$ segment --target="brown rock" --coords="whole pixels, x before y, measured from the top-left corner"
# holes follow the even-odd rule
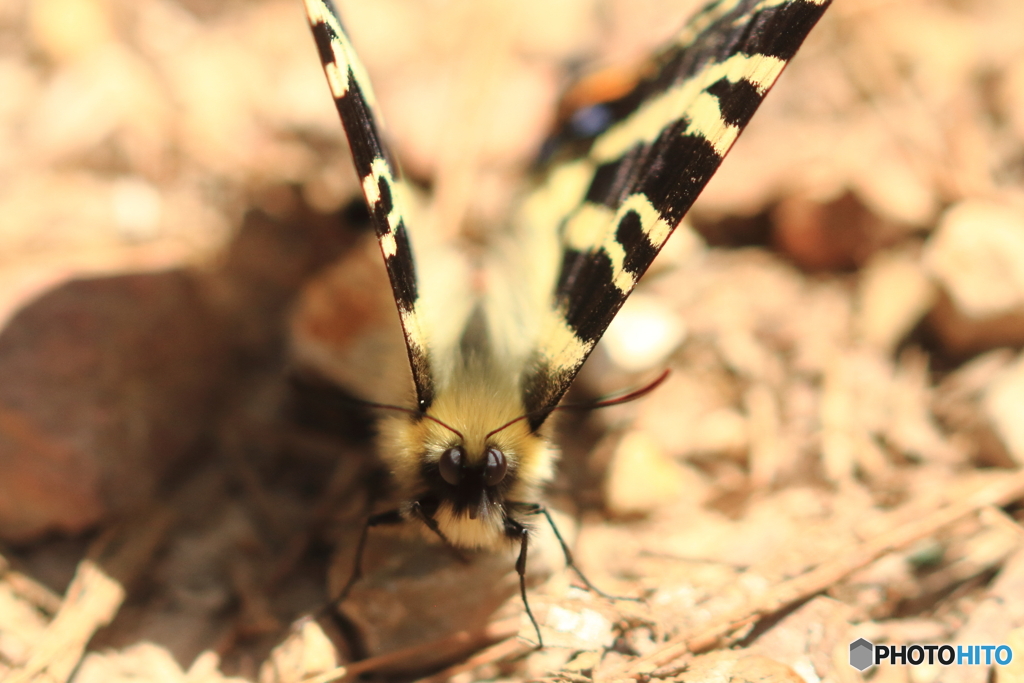
[[[773,212],[774,233],[773,240],[775,247],[792,259],[801,267],[812,270],[848,269],[864,263],[876,250],[892,239],[898,232],[894,227],[873,214],[855,194],[848,193],[824,203],[809,197],[796,196],[783,200]]]
[[[390,285],[376,240],[369,236],[343,256],[339,261],[316,276],[303,287],[290,320],[290,340],[292,357],[300,367],[314,371],[356,396],[366,400],[385,403],[401,401],[411,380],[404,340]]]
[[[470,561],[463,564],[445,547],[415,538],[402,538],[375,528],[377,539],[371,538],[365,559],[369,573],[354,586],[348,599],[340,605],[340,610],[358,629],[368,656],[376,656],[436,641],[436,647],[421,656],[414,668],[427,668],[453,660],[473,649],[473,642],[452,641],[449,637],[461,631],[470,635],[469,641],[481,638],[492,614],[517,592],[517,578],[511,570],[515,560],[511,554],[464,553]],[[348,561],[337,564],[339,577],[348,575],[352,566]]]
[[[878,252],[863,269],[858,285],[857,308],[855,324],[859,337],[868,344],[890,354],[902,338],[906,336],[930,307],[935,297],[934,286],[925,273],[917,255],[906,250]]]
[[[646,514],[680,497],[691,479],[697,479],[696,475],[687,472],[668,455],[656,440],[644,431],[635,430],[624,433],[613,452],[605,481],[605,499],[609,510],[616,515],[625,516]]]
[[[989,385],[986,390],[982,402],[984,413],[995,432],[1005,447],[1010,458],[1018,465],[1024,463],[1024,424],[1020,418],[1024,413],[1024,358],[1020,358]]]
[[[1024,340],[1024,212],[1011,206],[989,201],[969,200],[960,203],[947,211],[927,246],[924,263],[932,277],[942,286],[944,294],[929,317],[929,321],[948,350],[955,354],[970,354],[1004,345],[1020,345]]]
[[[26,541],[49,531],[80,532],[109,515],[124,512],[145,502],[163,479],[185,458],[208,428],[216,405],[218,379],[228,368],[225,344],[218,326],[204,308],[192,279],[180,271],[72,281],[36,299],[14,317],[0,336],[0,514],[0,537],[15,541]]]
[[[455,660],[487,643],[487,626],[507,601],[513,613],[522,613],[518,580],[514,567],[519,546],[493,551],[459,550],[461,556],[430,537],[420,523],[409,522],[395,527],[371,528],[363,561],[364,574],[338,608],[360,635],[364,655],[370,657],[406,650],[406,655],[386,668],[391,672],[429,669]],[[563,556],[549,527],[541,517],[531,521],[534,532],[530,542],[527,566],[528,599],[532,598],[532,587],[551,576],[553,566],[561,569]],[[346,543],[338,547],[329,579],[331,594],[337,594],[351,576],[355,543]],[[555,515],[561,534],[571,544],[574,528],[561,515]],[[538,608],[544,601],[538,596],[530,604]]]
[[[1014,467],[1014,460],[996,429],[993,418],[988,409],[990,388],[1004,382],[1013,382],[1014,371],[1008,369],[1016,356],[1008,349],[996,349],[973,359],[945,377],[936,388],[931,409],[947,431],[951,432],[950,440],[965,445],[968,458],[982,465],[1001,467]]]
[[[634,373],[664,367],[668,357],[685,340],[686,330],[684,321],[666,303],[662,298],[636,293],[631,296],[612,322],[602,339],[604,350],[618,367]]]
[[[258,679],[259,683],[298,683],[311,677],[321,675],[336,668],[339,664],[337,654],[331,642],[316,622],[311,620],[304,620],[295,624],[287,638],[272,650],[269,657],[260,667]]]

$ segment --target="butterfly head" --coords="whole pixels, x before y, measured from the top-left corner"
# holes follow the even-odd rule
[[[470,519],[482,518],[489,514],[491,499],[499,492],[499,488],[509,471],[508,460],[501,449],[492,446],[487,448],[477,463],[472,463],[464,446],[456,445],[444,450],[437,462],[438,473],[443,481],[451,488],[450,492],[460,508],[464,508]]]
[[[531,430],[526,419],[518,419],[523,408],[517,403],[505,406],[493,392],[462,392],[449,399],[442,394],[428,412],[420,415],[408,414],[392,417],[384,427],[383,451],[407,499],[418,502],[421,508],[436,521],[445,537],[458,547],[495,547],[503,541],[510,502],[536,502],[539,487],[551,477],[554,452],[543,436]]]

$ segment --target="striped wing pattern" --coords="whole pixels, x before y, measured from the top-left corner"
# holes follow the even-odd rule
[[[406,224],[405,187],[393,158],[383,141],[374,112],[375,99],[368,76],[341,24],[338,14],[331,0],[305,0],[305,6],[322,64],[351,149],[353,159],[384,259],[404,332],[417,396],[417,408],[424,413],[434,400],[434,384],[423,322],[417,310],[419,295],[414,262]]]
[[[557,234],[560,252],[550,308],[544,315],[535,350],[522,376],[523,402],[533,428],[538,429],[563,396],[582,365],[626,299],[717,168],[769,90],[832,0],[715,0],[693,17],[655,59],[651,73],[620,99],[600,105],[602,124],[582,135],[569,124],[556,134],[547,148],[556,150],[522,209],[528,229]],[[420,411],[426,412],[435,398],[431,364],[423,323],[417,309],[419,295],[403,207],[404,187],[373,114],[374,99],[371,85],[330,0],[305,0],[308,17],[335,102],[342,120],[389,275],[404,330]]]
[[[674,42],[657,56],[653,72],[624,97],[601,106],[604,125],[584,137],[566,128],[554,136],[567,153],[555,155],[535,195],[547,198],[547,204],[571,209],[535,221],[530,229],[558,231],[562,253],[550,309],[533,359],[523,379],[524,405],[538,427],[560,400],[583,363],[641,277],[715,171],[772,86],[831,0],[722,0],[707,6],[678,33]]]

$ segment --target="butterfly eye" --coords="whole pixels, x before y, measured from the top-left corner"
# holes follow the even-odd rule
[[[507,471],[507,461],[502,451],[494,448],[489,448],[486,453],[486,461],[483,476],[485,484],[489,486],[494,486],[501,482],[505,476]]]
[[[462,462],[463,456],[462,449],[458,447],[449,448],[443,452],[439,460],[439,468],[442,478],[449,484],[454,486],[459,484],[462,478]]]

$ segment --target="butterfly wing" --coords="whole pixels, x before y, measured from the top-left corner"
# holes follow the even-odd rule
[[[524,404],[536,429],[559,402],[582,365],[638,281],[696,198],[831,0],[724,0],[708,5],[681,30],[672,44],[657,56],[654,71],[620,99],[600,106],[601,125],[582,135],[570,120],[554,137],[556,150],[538,187],[526,201],[519,217],[520,229],[542,244],[542,235],[557,235],[557,250],[561,255],[553,269],[553,295],[537,336],[537,347],[522,379]]]
[[[307,14],[325,73],[349,142],[354,163],[382,253],[401,321],[417,396],[417,408],[424,413],[434,400],[434,384],[424,322],[418,308],[420,294],[406,219],[406,190],[397,166],[380,133],[380,126],[374,115],[375,98],[367,73],[344,30],[331,0],[304,0]]]

